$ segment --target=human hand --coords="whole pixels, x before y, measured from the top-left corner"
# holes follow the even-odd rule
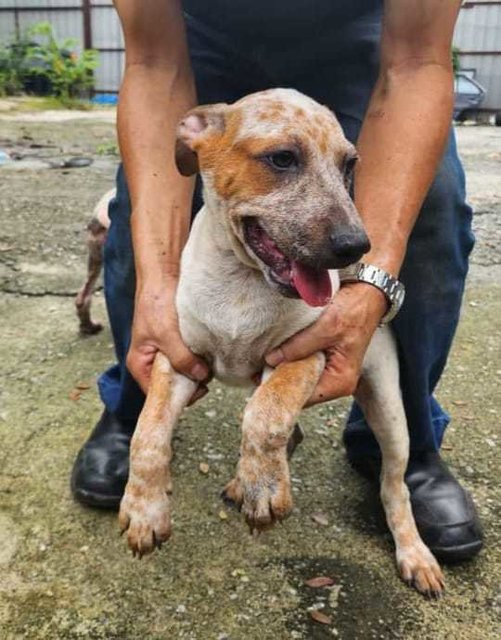
[[[175,303],[175,298],[178,278],[170,277],[165,279],[160,285],[145,284],[139,287],[136,294],[134,315],[131,342],[127,358],[127,367],[142,389],[146,393],[148,389],[153,362],[158,351],[162,352],[168,359],[174,369],[200,383],[190,403],[194,402],[208,392],[206,384],[210,376],[209,368],[203,359],[193,354],[183,341],[180,333]]]
[[[324,351],[327,359],[324,371],[306,406],[309,406],[344,396],[353,395],[357,387],[364,356],[373,334],[387,309],[387,301],[384,293],[369,284],[358,282],[343,285],[334,296],[331,302],[315,323],[296,334],[266,356],[266,362],[271,366],[277,366],[281,362],[301,359],[319,351]]]

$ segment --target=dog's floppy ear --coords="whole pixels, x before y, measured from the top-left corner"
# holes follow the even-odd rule
[[[188,112],[179,124],[177,129],[176,146],[176,162],[179,172],[184,176],[191,176],[199,171],[197,152],[203,141],[208,139],[210,135],[224,132],[225,125],[225,112],[228,105],[221,103],[216,104],[196,107]]]

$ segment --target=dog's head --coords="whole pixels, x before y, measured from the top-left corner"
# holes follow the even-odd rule
[[[220,104],[198,107],[190,111],[179,125],[176,155],[177,165],[182,175],[191,175],[200,170],[204,181],[206,202],[211,208],[220,212],[231,235],[235,251],[242,261],[261,269],[268,282],[285,295],[303,298],[310,305],[319,306],[327,303],[331,293],[328,269],[339,269],[359,260],[370,247],[359,216],[349,195],[352,174],[357,157],[355,149],[346,139],[333,113],[313,100],[294,90],[274,89],[250,95],[231,105]]]

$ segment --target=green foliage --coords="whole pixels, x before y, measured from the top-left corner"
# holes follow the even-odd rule
[[[55,40],[51,24],[47,22],[43,22],[36,25],[29,30],[29,36],[38,37],[39,44],[29,48],[29,56],[39,64],[40,73],[48,79],[55,95],[64,100],[76,97],[80,94],[93,87],[93,70],[98,66],[97,52],[93,50],[84,50],[79,56],[74,50],[78,42],[73,39],[67,39],[59,43]]]
[[[11,95],[19,93],[23,90],[39,94],[52,94],[64,103],[72,103],[77,98],[85,96],[93,86],[93,71],[98,65],[98,53],[93,50],[85,50],[80,54],[75,52],[77,41],[73,39],[66,39],[60,42],[55,39],[51,23],[41,22],[31,27],[20,40],[0,49],[0,93]]]
[[[22,92],[23,88],[23,69],[25,57],[30,45],[29,41],[25,38],[5,46],[0,46],[0,95],[16,95]]]
[[[460,60],[460,51],[458,47],[454,46],[453,45],[451,54],[452,56],[452,62],[454,75],[458,73],[461,67]]]
[[[107,142],[98,145],[96,151],[98,155],[107,156],[119,156],[119,151],[117,143],[115,141],[111,141]]]

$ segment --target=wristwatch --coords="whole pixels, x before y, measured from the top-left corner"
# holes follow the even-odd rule
[[[401,282],[382,269],[373,265],[360,262],[349,266],[339,271],[340,282],[364,282],[372,285],[382,291],[385,295],[389,304],[388,310],[381,320],[380,325],[386,324],[395,318],[403,303],[405,296],[405,287]]]

